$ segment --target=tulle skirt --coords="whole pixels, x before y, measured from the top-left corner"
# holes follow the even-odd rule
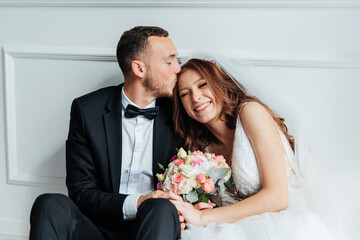
[[[359,208],[356,208],[356,202],[360,199],[357,188],[345,193],[339,189],[335,190],[341,186],[343,191],[347,187],[340,183],[340,178],[335,178],[336,181],[315,184],[309,187],[304,182],[298,181],[289,185],[289,207],[285,210],[278,212],[270,213],[266,213],[245,218],[234,223],[228,223],[218,224],[212,223],[205,227],[199,226],[187,225],[187,229],[182,232],[181,239],[186,240],[190,239],[199,240],[225,240],[229,239],[250,240],[308,240],[356,239],[360,239],[360,230]],[[351,187],[356,187],[356,184],[344,181]],[[354,195],[349,197],[350,192]],[[333,191],[328,191],[329,187]],[[323,186],[328,184],[328,187]]]
[[[189,226],[189,229],[183,231],[181,239],[202,239],[207,240],[211,239],[228,240],[238,239],[265,240],[275,240],[288,239],[292,240],[303,239],[332,239],[326,228],[316,215],[310,212],[303,212],[289,209],[278,213],[267,213],[250,217],[231,224],[227,223],[217,225],[213,223],[205,227],[193,226]]]

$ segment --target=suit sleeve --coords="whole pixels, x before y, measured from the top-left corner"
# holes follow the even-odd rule
[[[86,216],[94,220],[105,222],[118,222],[123,220],[123,204],[127,195],[116,193],[104,192],[99,188],[96,168],[87,137],[83,114],[80,101],[76,98],[72,104],[71,108],[69,134],[66,143],[66,184],[68,188],[69,196]]]

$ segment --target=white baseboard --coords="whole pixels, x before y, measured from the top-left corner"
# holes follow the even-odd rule
[[[0,232],[0,240],[27,240],[28,238],[28,237],[13,235],[5,234],[1,234]]]
[[[0,240],[23,240],[28,239],[29,232],[30,226],[29,222],[18,220],[10,219],[0,218]]]

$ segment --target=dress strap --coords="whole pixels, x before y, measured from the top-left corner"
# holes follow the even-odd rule
[[[246,102],[242,103],[240,107],[239,112],[242,110],[243,106],[247,104],[249,102]]]

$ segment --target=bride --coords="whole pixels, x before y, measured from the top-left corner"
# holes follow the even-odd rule
[[[235,190],[222,192],[212,200],[216,205],[210,202],[193,205],[183,201],[181,197],[172,195],[172,201],[187,222],[187,229],[182,232],[182,239],[234,239],[234,235],[238,239],[322,239],[345,238],[346,234],[336,233],[322,213],[327,210],[318,210],[309,195],[310,191],[306,188],[297,165],[295,150],[295,140],[289,133],[283,119],[275,114],[270,108],[257,98],[250,95],[244,84],[251,85],[251,79],[242,76],[236,68],[234,61],[229,61],[209,55],[200,54],[198,58],[192,58],[182,66],[174,92],[174,112],[173,119],[176,133],[185,141],[184,149],[201,150],[224,156],[232,170],[232,180]]]

